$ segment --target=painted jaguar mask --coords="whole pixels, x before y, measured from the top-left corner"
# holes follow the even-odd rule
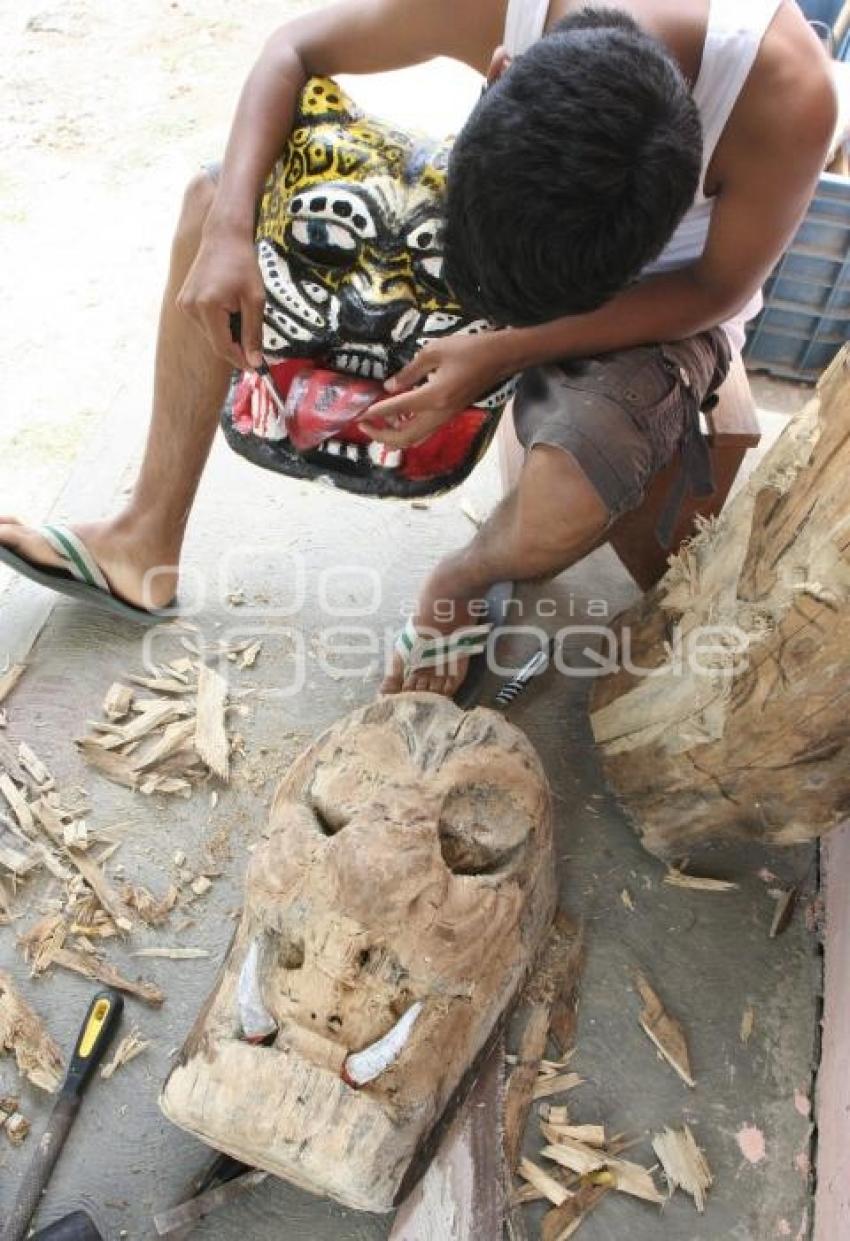
[[[291,138],[269,178],[259,208],[257,231],[258,256],[267,294],[263,346],[277,393],[284,399],[294,376],[305,364],[381,382],[410,361],[422,345],[445,336],[487,330],[485,321],[467,318],[444,282],[441,246],[446,173],[451,140],[436,142],[363,115],[332,79],[313,78],[302,91]],[[355,493],[404,498],[436,493],[456,485],[468,475],[488,445],[513,383],[504,384],[420,443],[401,452],[376,444],[354,425],[310,452],[300,453],[292,446],[266,382],[254,373],[243,375],[223,414],[223,426],[231,447],[254,463],[301,478],[320,478]]]

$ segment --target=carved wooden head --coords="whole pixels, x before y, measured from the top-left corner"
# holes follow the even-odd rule
[[[244,1160],[355,1207],[387,1211],[412,1174],[411,1165],[517,991],[552,917],[554,892],[549,791],[539,761],[527,740],[496,713],[480,710],[465,714],[441,697],[422,694],[385,698],[336,724],[294,763],[274,799],[266,841],[254,852],[247,876],[245,909],[220,982],[163,1091],[163,1108],[172,1120]]]

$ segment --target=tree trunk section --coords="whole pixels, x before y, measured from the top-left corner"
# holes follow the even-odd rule
[[[647,850],[665,857],[683,855],[694,845],[738,837],[785,845],[801,842],[830,830],[850,815],[850,345],[845,347],[819,382],[816,395],[793,421],[732,503],[677,554],[659,585],[617,620],[618,669],[596,683],[591,707],[593,728],[607,778],[632,818]]]

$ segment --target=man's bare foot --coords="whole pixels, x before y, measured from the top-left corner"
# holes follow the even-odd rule
[[[73,525],[73,529],[88,549],[103,573],[114,595],[131,605],[151,611],[168,606],[174,598],[178,577],[177,556],[148,534],[143,524],[119,517],[111,520]],[[36,529],[25,525],[14,517],[0,516],[0,544],[17,552],[35,564],[52,567],[65,567],[57,554]]]
[[[414,623],[418,631],[427,637],[452,634],[463,628],[480,625],[482,620],[480,601],[483,591],[472,604],[462,591],[462,575],[455,573],[450,560],[439,566],[427,583],[414,618]],[[401,655],[395,651],[391,669],[380,687],[380,693],[392,694],[404,691],[427,691],[453,698],[465,679],[469,664],[469,656],[455,655],[448,657],[444,666],[415,671],[410,669]]]

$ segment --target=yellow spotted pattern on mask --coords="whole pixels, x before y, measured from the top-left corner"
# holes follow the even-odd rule
[[[316,77],[308,80],[301,95],[289,141],[267,180],[259,207],[256,237],[272,241],[287,256],[292,216],[290,205],[302,194],[328,184],[362,186],[387,205],[392,228],[360,245],[355,269],[334,270],[332,264],[315,268],[310,278],[334,292],[344,280],[357,279],[370,300],[379,304],[398,299],[401,289],[422,311],[458,314],[461,310],[447,288],[436,290],[417,275],[415,257],[408,248],[404,221],[432,207],[434,217],[442,217],[451,139],[439,142],[397,129],[390,124],[364,115],[333,79]]]

